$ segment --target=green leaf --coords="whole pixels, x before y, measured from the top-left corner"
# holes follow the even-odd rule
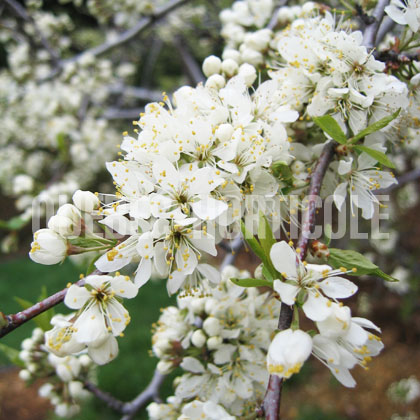
[[[18,216],[16,216],[7,221],[1,220],[0,221],[0,228],[10,230],[19,230],[28,224],[29,220],[28,219],[24,219]]]
[[[350,272],[347,274],[359,276],[366,274],[375,275],[389,282],[396,282],[398,280],[380,270],[380,268],[360,253],[352,250],[342,250],[334,248],[329,248],[330,255],[328,259],[328,264],[332,266],[335,270],[343,267],[347,270],[357,269],[357,272]]]
[[[264,214],[260,210],[259,214],[258,237],[260,243],[263,249],[266,256],[268,256],[270,252],[271,248],[276,241],[273,233],[269,223],[267,219]]]
[[[98,254],[92,259],[86,271],[86,276],[87,276],[93,272],[96,268],[95,263],[99,258],[101,255],[102,254]]]
[[[100,247],[104,246],[109,245],[110,247],[117,243],[116,239],[115,241],[105,239],[93,238],[82,237],[78,237],[76,238],[69,239],[69,241],[72,245],[77,246],[83,248],[91,248]]]
[[[272,287],[272,283],[268,281],[262,279],[248,278],[241,278],[243,279],[237,278],[231,278],[230,280],[235,284],[242,287],[262,287],[260,286]]]
[[[50,309],[41,313],[32,319],[38,327],[45,331],[50,330],[51,326],[50,321],[54,313],[53,309]],[[14,297],[14,300],[21,306],[23,310],[27,309],[33,306],[34,304],[27,300],[18,297]],[[41,293],[40,300],[44,299],[48,296],[46,289],[44,287]]]
[[[395,119],[397,118],[400,112],[400,108],[396,112],[389,116],[385,117],[374,123],[369,126],[355,135],[355,136],[350,139],[350,144],[354,144],[361,139],[366,136],[373,133],[378,131],[385,127]]]
[[[243,221],[241,221],[241,230],[244,238],[247,243],[253,251],[263,262],[267,261],[263,248],[257,240],[252,233],[247,230]]]
[[[19,350],[17,350],[13,348],[2,343],[0,343],[0,350],[10,361],[13,364],[23,368],[25,367],[25,363],[19,358]]]
[[[356,145],[358,146],[354,146],[355,149],[366,153],[375,159],[380,163],[390,168],[395,168],[395,165],[384,153],[368,147],[360,145]]]
[[[332,233],[332,225],[328,223],[327,223],[324,228],[324,233],[325,239],[324,241],[327,246],[329,246],[331,241]]]
[[[268,268],[263,264],[262,269],[262,273],[266,280],[270,282],[270,283],[274,283],[272,282],[276,279],[274,277]]]
[[[346,144],[348,139],[335,119],[329,115],[324,115],[326,116],[316,117],[313,118],[314,123],[317,125],[326,133],[336,141],[341,144]]]

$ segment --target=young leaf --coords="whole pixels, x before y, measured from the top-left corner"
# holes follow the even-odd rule
[[[235,284],[242,287],[262,287],[260,286],[272,287],[272,283],[263,279],[247,278],[239,279],[241,278],[231,278],[230,280]]]
[[[19,350],[17,350],[13,348],[2,343],[0,343],[0,351],[8,358],[10,362],[17,366],[24,368],[25,367],[25,363],[19,358]]]
[[[313,118],[314,123],[317,125],[326,133],[336,141],[341,144],[346,144],[347,140],[346,136],[337,122],[334,118],[329,115],[323,115],[325,116],[317,117]]]
[[[273,284],[274,278],[272,274],[268,268],[263,264],[262,269],[262,273],[265,279]]]
[[[269,223],[267,219],[264,214],[260,211],[259,215],[258,236],[259,241],[265,253],[265,255],[269,255],[272,246],[276,241],[273,233]]]
[[[255,237],[254,237],[252,233],[247,230],[243,221],[241,221],[241,230],[244,238],[247,243],[256,255],[264,262],[268,259],[266,257],[262,247]]]
[[[380,130],[385,127],[396,118],[397,118],[400,112],[400,108],[396,112],[389,116],[385,117],[374,123],[369,126],[355,135],[355,136],[351,138],[350,143],[354,144],[361,139],[366,136]]]
[[[374,149],[372,149],[368,147],[360,145],[356,145],[358,146],[354,146],[354,148],[362,152],[366,153],[375,159],[380,163],[390,168],[395,168],[394,164],[384,153]]]
[[[382,278],[387,281],[394,282],[399,281],[380,270],[378,266],[373,263],[361,254],[352,250],[342,250],[334,248],[329,248],[330,255],[328,259],[328,264],[332,266],[335,270],[343,267],[347,270],[358,269],[354,272],[349,272],[348,275],[358,275],[358,276],[366,274],[375,275]]]
[[[19,230],[22,228],[26,225],[27,225],[30,219],[24,219],[18,216],[16,216],[7,221],[1,220],[0,221],[0,228],[8,230]]]
[[[283,181],[287,183],[291,183],[293,180],[293,174],[289,166],[286,162],[282,161],[277,161],[272,164],[271,168],[273,172],[273,175],[281,181]]]

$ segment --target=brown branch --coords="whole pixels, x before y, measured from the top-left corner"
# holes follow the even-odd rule
[[[201,82],[205,82],[205,78],[202,72],[200,67],[191,53],[188,47],[187,43],[185,39],[179,35],[174,40],[174,44],[177,50],[182,61],[183,66],[184,70],[190,81],[194,86]]]
[[[320,192],[324,176],[334,154],[335,142],[329,141],[324,147],[314,170],[311,176],[308,200],[308,204],[303,214],[302,227],[297,246],[300,250],[300,256],[302,260],[305,258],[308,246],[309,239],[315,225],[316,209],[316,202]],[[266,420],[280,420],[280,405],[283,380],[275,375],[270,375],[267,389],[259,415],[265,415]],[[282,303],[280,313],[278,327],[279,330],[284,330],[289,328],[292,322],[293,314],[293,308]]]
[[[96,397],[100,400],[104,402],[109,407],[114,410],[123,413],[123,408],[125,404],[123,401],[119,400],[111,395],[111,394],[100,389],[94,384],[88,381],[84,382],[84,388],[92,393]]]
[[[60,74],[65,65],[76,62],[86,55],[90,55],[94,57],[104,54],[115,48],[120,46],[125,43],[130,41],[138,35],[138,34],[152,26],[156,21],[163,18],[170,12],[188,2],[190,0],[173,0],[160,8],[154,13],[146,17],[141,18],[133,27],[123,32],[118,36],[95,47],[89,49],[68,59],[62,60],[59,63],[59,67],[53,71],[45,78],[40,81],[41,83],[52,79]]]
[[[33,26],[35,33],[38,37],[42,45],[48,52],[51,58],[51,60],[55,65],[59,65],[60,58],[58,52],[52,47],[47,39],[40,30],[37,25],[34,19],[29,15],[24,7],[15,0],[4,0],[5,2],[15,14],[23,20],[29,23]]]
[[[6,315],[7,325],[0,329],[0,338],[4,336],[40,314],[57,305],[63,301],[67,292],[68,288],[66,288],[50,296],[30,307],[22,311],[15,314]],[[100,275],[105,274],[98,270],[94,270],[90,275]],[[84,278],[73,284],[80,286],[84,284]]]
[[[389,4],[389,0],[379,0],[372,14],[373,21],[371,24],[367,25],[364,31],[363,41],[363,45],[365,45],[368,50],[372,49],[376,44],[376,39],[379,28],[384,16],[384,11],[385,7]]]

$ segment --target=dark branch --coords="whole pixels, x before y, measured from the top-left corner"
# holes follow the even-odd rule
[[[305,258],[309,241],[310,235],[313,231],[315,225],[316,207],[316,202],[319,195],[325,173],[333,157],[335,144],[333,141],[329,141],[324,147],[316,166],[311,176],[308,198],[308,204],[303,213],[302,228],[296,248],[300,250],[300,256],[302,260]],[[262,406],[259,414],[265,414],[266,420],[280,420],[280,407],[282,387],[283,380],[275,375],[270,375],[269,382]],[[282,303],[279,319],[278,329],[283,330],[288,329],[292,323],[293,313],[293,308]]]
[[[369,50],[374,48],[376,44],[376,38],[379,28],[384,16],[384,9],[388,4],[390,0],[379,0],[372,14],[373,21],[371,24],[367,25],[364,32],[363,43],[366,47]]]

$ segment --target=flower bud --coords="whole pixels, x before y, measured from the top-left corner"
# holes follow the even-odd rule
[[[245,48],[241,51],[241,55],[242,61],[250,64],[254,66],[258,66],[263,63],[263,57],[261,53],[255,50],[249,48]]]
[[[51,229],[41,229],[34,233],[34,240],[31,244],[31,249],[28,256],[35,262],[46,265],[50,265],[59,263],[64,260],[67,254],[67,241]]]
[[[42,398],[47,398],[51,396],[53,392],[54,387],[53,386],[51,383],[46,383],[40,387],[38,391],[39,396],[44,397]]]
[[[77,207],[71,204],[64,204],[58,209],[57,214],[57,215],[61,216],[66,217],[72,220],[75,225],[79,224],[81,219],[81,214]]]
[[[43,341],[44,339],[44,331],[40,328],[38,327],[34,329],[32,333],[32,339],[36,341]]]
[[[217,306],[217,301],[216,299],[211,297],[211,298],[206,299],[205,306],[205,311],[207,314],[211,314],[213,309]]]
[[[80,410],[79,406],[74,404],[60,403],[62,404],[58,404],[55,408],[55,414],[60,417],[68,418],[73,416],[77,414]]]
[[[19,352],[19,357],[22,361],[27,362],[29,362],[31,359],[31,353],[27,350],[23,350]]]
[[[238,64],[235,60],[231,59],[227,59],[222,62],[222,71],[229,77],[231,77],[237,73],[238,69]]]
[[[260,52],[266,49],[271,39],[272,33],[271,29],[262,29],[252,33],[248,33],[245,37],[244,42],[246,46],[252,49]]]
[[[204,346],[206,342],[207,338],[206,336],[201,329],[199,329],[194,332],[191,338],[191,341],[194,346],[200,348]]]
[[[190,306],[192,310],[195,314],[200,314],[204,311],[205,299],[193,299],[190,304]]]
[[[226,81],[224,77],[218,74],[213,74],[215,75],[210,76],[205,83],[205,85],[207,88],[211,88],[219,90],[220,89],[224,87],[226,83]]]
[[[174,367],[172,362],[163,360],[160,360],[156,367],[159,373],[160,372],[162,374],[168,374],[172,371]]]
[[[330,255],[330,253],[328,247],[323,243],[317,240],[313,240],[311,243],[310,250],[312,255],[320,259],[327,260]]]
[[[222,56],[223,60],[226,60],[231,59],[239,63],[241,59],[241,56],[239,51],[235,49],[228,48],[226,49],[225,49]]]
[[[32,375],[31,374],[28,370],[24,369],[23,369],[19,371],[19,377],[24,381],[28,381],[30,380]]]
[[[220,74],[222,64],[221,59],[213,55],[211,55],[205,59],[202,66],[203,72],[206,77],[209,77],[215,74]]]
[[[92,361],[92,360],[88,355],[84,354],[79,357],[79,361],[81,366],[86,368],[87,367],[91,366],[93,362]]]
[[[282,378],[288,378],[293,374],[299,372],[303,364],[310,355],[312,350],[312,339],[310,335],[300,330],[293,331],[291,328],[286,330],[282,331],[275,336],[269,347],[267,357],[267,368],[270,374],[276,375]]]
[[[238,73],[240,77],[244,79],[246,85],[249,87],[253,84],[257,77],[257,75],[255,67],[250,64],[246,63],[243,63],[239,68],[239,69]]]
[[[85,399],[90,396],[88,391],[84,389],[83,383],[79,381],[70,381],[68,385],[69,392],[71,396],[72,397],[77,400],[81,400]]]
[[[89,213],[100,206],[100,202],[97,196],[89,191],[85,191],[79,190],[74,193],[72,198],[75,205],[79,210]]]
[[[48,222],[48,228],[59,234],[61,236],[65,237],[69,236],[74,235],[75,229],[73,221],[65,216],[55,215],[50,218]]]
[[[234,129],[232,125],[228,123],[223,123],[225,124],[222,124],[216,129],[215,134],[216,138],[220,140],[222,143],[231,140],[232,135],[234,131]]]
[[[31,373],[35,373],[38,369],[38,365],[35,363],[29,363],[27,366],[28,371]]]
[[[210,337],[207,341],[207,348],[210,350],[215,350],[219,348],[222,344],[223,343],[223,339],[219,336],[212,336],[214,337]]]
[[[213,317],[209,317],[204,321],[203,326],[203,328],[205,332],[206,332],[209,337],[219,335],[222,329],[222,327],[218,319]]]
[[[22,341],[21,346],[23,350],[28,351],[32,350],[32,349],[34,345],[34,341],[30,338],[27,338]]]

